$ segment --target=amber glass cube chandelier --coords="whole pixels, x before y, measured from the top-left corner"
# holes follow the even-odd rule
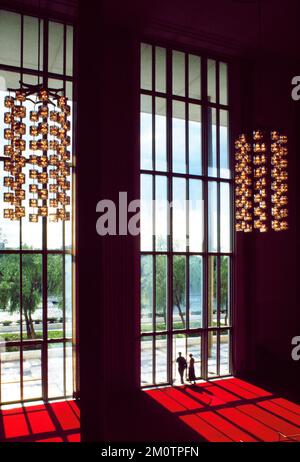
[[[66,209],[70,204],[70,197],[68,193],[70,189],[70,139],[69,132],[71,127],[69,119],[71,114],[71,110],[66,97],[61,95],[62,90],[45,88],[42,84],[33,86],[21,82],[21,88],[16,90],[9,90],[10,94],[5,97],[5,106],[4,121],[7,126],[4,130],[4,136],[8,143],[4,147],[5,160],[3,169],[8,173],[4,178],[4,200],[10,207],[4,208],[4,219],[17,220],[25,216],[28,212],[23,205],[26,193],[23,185],[27,184],[30,196],[29,203],[29,221],[38,222],[40,217],[49,217],[49,221],[70,220],[70,212]],[[24,103],[27,99],[34,103],[34,108],[29,115],[31,124],[28,128],[23,120],[26,116],[26,108]],[[24,171],[27,164],[31,166],[28,179]],[[29,145],[27,146],[24,137],[29,133]]]
[[[287,145],[287,136],[281,134],[277,131],[266,132],[259,130],[255,130],[250,137],[245,134],[239,135],[235,142],[235,209],[236,231],[249,232],[255,230],[265,232],[271,229],[275,231],[286,231],[288,227],[288,177],[287,168],[288,164],[287,157],[288,152]]]

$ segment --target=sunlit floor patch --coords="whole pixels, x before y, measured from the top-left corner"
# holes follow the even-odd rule
[[[276,442],[280,441],[287,442],[300,441],[300,405],[277,396],[268,391],[240,379],[231,377],[232,378],[221,379],[189,385],[146,390],[145,393],[192,429],[199,434],[199,439],[211,442]]]
[[[0,441],[13,442],[80,442],[80,414],[78,405],[73,401],[59,401],[56,402],[22,406],[17,407],[7,406],[1,409],[0,414]]]

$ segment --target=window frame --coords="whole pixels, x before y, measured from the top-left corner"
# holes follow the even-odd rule
[[[166,255],[168,260],[168,290],[167,312],[168,326],[166,330],[160,331],[155,330],[155,267],[153,263],[153,306],[152,310],[153,328],[152,332],[141,332],[141,298],[139,298],[139,316],[140,322],[139,349],[140,353],[142,338],[152,338],[152,383],[142,384],[142,360],[140,360],[139,367],[140,388],[146,388],[158,385],[172,385],[174,381],[173,372],[174,367],[173,348],[173,337],[177,334],[185,334],[185,345],[189,334],[198,334],[201,338],[201,375],[201,379],[224,377],[232,375],[233,369],[234,313],[234,286],[235,236],[233,223],[234,211],[234,176],[232,152],[232,99],[230,92],[231,88],[232,58],[216,53],[211,53],[200,48],[183,46],[181,44],[153,39],[146,36],[139,41],[139,51],[142,44],[152,45],[152,90],[144,89],[139,84],[139,96],[146,95],[152,98],[152,169],[143,169],[140,165],[140,175],[151,175],[153,179],[153,198],[155,198],[155,178],[159,175],[166,176],[168,184],[168,200],[172,200],[172,178],[185,178],[187,192],[189,188],[189,180],[196,179],[202,181],[202,187],[204,202],[204,247],[201,252],[176,252],[172,250],[169,236],[167,251],[155,251],[155,237],[152,235],[153,243],[151,251],[140,250],[140,256],[151,255],[154,262],[156,255]],[[189,273],[186,274],[186,293],[187,297],[186,316],[186,328],[178,330],[173,329],[172,322],[173,313],[172,292],[172,260],[174,255],[183,255],[188,260],[190,256],[197,255],[202,256],[203,266],[203,300],[202,327],[191,330],[187,324],[189,309]],[[201,174],[179,173],[172,172],[172,101],[180,101],[184,103],[187,110],[189,104],[195,104],[201,108],[201,123],[202,157]],[[208,175],[208,107],[216,109],[217,119],[216,127],[220,127],[220,110],[227,110],[228,119],[228,167],[231,173],[230,178],[220,178],[220,153],[219,130],[217,130],[217,173],[216,177]],[[155,107],[154,102],[157,97],[166,98],[167,150],[167,166],[166,171],[155,170]],[[216,256],[218,263],[218,308],[217,312],[218,320],[218,326],[208,327],[208,260],[209,256]],[[229,184],[230,210],[230,232],[231,252],[220,252],[220,193],[221,183]],[[218,230],[218,252],[208,251],[208,181],[216,182],[217,188]],[[229,303],[228,314],[230,321],[227,326],[221,326],[220,321],[220,260],[222,256],[228,256],[230,261],[229,268],[230,280],[228,290]],[[172,50],[185,53],[185,96],[174,95],[172,91]],[[188,54],[199,56],[201,60],[201,94],[200,99],[190,98],[188,94]],[[163,335],[167,335],[167,382],[155,382],[156,366],[155,338]],[[166,89],[165,94],[155,90],[155,47],[163,47],[166,51]],[[208,333],[217,330],[217,356],[216,360],[217,374],[213,376],[208,376]],[[229,374],[220,374],[220,336],[223,330],[228,332],[229,350]],[[216,62],[216,101],[212,102],[207,99],[207,62],[210,58]],[[227,104],[220,104],[220,63],[227,63]],[[187,140],[186,135],[186,165],[189,163]],[[170,214],[170,236],[172,236],[172,208]],[[141,76],[141,56],[139,52],[139,71]],[[141,297],[141,285],[139,281],[139,297]],[[184,121],[189,121],[186,115]],[[141,114],[141,105],[138,112]],[[139,125],[139,134],[141,130]]]
[[[0,255],[19,255],[20,259],[20,340],[8,341],[0,341],[0,405],[23,403],[43,400],[47,401],[64,398],[76,397],[79,390],[79,385],[77,351],[78,340],[77,311],[78,307],[77,300],[76,282],[77,276],[75,261],[77,252],[76,225],[76,177],[75,173],[77,144],[75,131],[76,125],[76,97],[77,93],[76,84],[76,51],[77,29],[76,22],[47,13],[13,9],[2,7],[1,10],[20,15],[21,26],[20,61],[20,66],[16,66],[0,63],[0,70],[19,74],[21,81],[24,74],[41,78],[39,82],[47,82],[49,78],[61,81],[65,92],[68,81],[72,86],[72,100],[73,106],[71,123],[72,127],[72,152],[71,171],[72,185],[70,193],[71,201],[70,207],[72,219],[70,224],[71,242],[71,248],[66,248],[65,243],[65,222],[62,223],[62,249],[47,249],[47,217],[42,219],[42,247],[38,249],[22,249],[22,220],[20,220],[19,249],[12,249],[0,250]],[[40,255],[42,259],[42,331],[43,335],[42,339],[24,339],[22,323],[22,292],[21,288],[22,274],[22,257],[29,255]],[[62,259],[62,272],[63,276],[62,291],[62,338],[48,339],[48,314],[47,277],[48,255],[60,255]],[[20,381],[20,400],[1,401],[1,350],[4,347],[19,347]],[[43,60],[40,70],[23,67],[24,17],[29,16],[43,21],[43,35],[42,50]],[[23,349],[29,346],[40,347],[41,355],[41,396],[34,398],[24,398]],[[63,344],[63,395],[49,396],[48,389],[48,349],[51,344]],[[48,72],[48,66],[49,38],[48,31],[49,22],[55,22],[63,25],[63,73]],[[69,255],[71,259],[71,273],[72,287],[71,291],[72,329],[72,336],[66,336],[66,289],[65,285],[66,267],[66,259]],[[66,74],[67,26],[73,26],[73,51],[72,55],[73,75]],[[70,343],[72,350],[72,394],[67,393],[66,364],[67,360],[66,349]],[[0,152],[0,163],[6,158]],[[0,220],[5,219],[0,216]]]

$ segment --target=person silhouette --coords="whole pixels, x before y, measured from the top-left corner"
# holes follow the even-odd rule
[[[196,383],[195,380],[196,380],[195,373],[194,365],[195,361],[192,354],[190,354],[189,357],[190,357],[188,369],[188,381],[191,382]]]
[[[181,352],[179,352],[178,355],[179,355],[176,361],[178,364],[178,370],[180,377],[182,385],[183,384],[184,384],[183,376],[184,372],[187,367],[187,363],[185,358],[183,357]]]

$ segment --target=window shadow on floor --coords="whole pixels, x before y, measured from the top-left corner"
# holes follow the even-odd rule
[[[80,442],[80,411],[77,403],[73,401],[62,401],[58,402],[48,403],[29,406],[22,406],[10,409],[4,409],[0,410],[0,442]]]
[[[200,383],[190,386],[168,387],[148,390],[144,392],[175,417],[198,434],[198,441],[219,442],[283,442],[300,441],[300,406],[278,395],[238,378],[229,378]]]

